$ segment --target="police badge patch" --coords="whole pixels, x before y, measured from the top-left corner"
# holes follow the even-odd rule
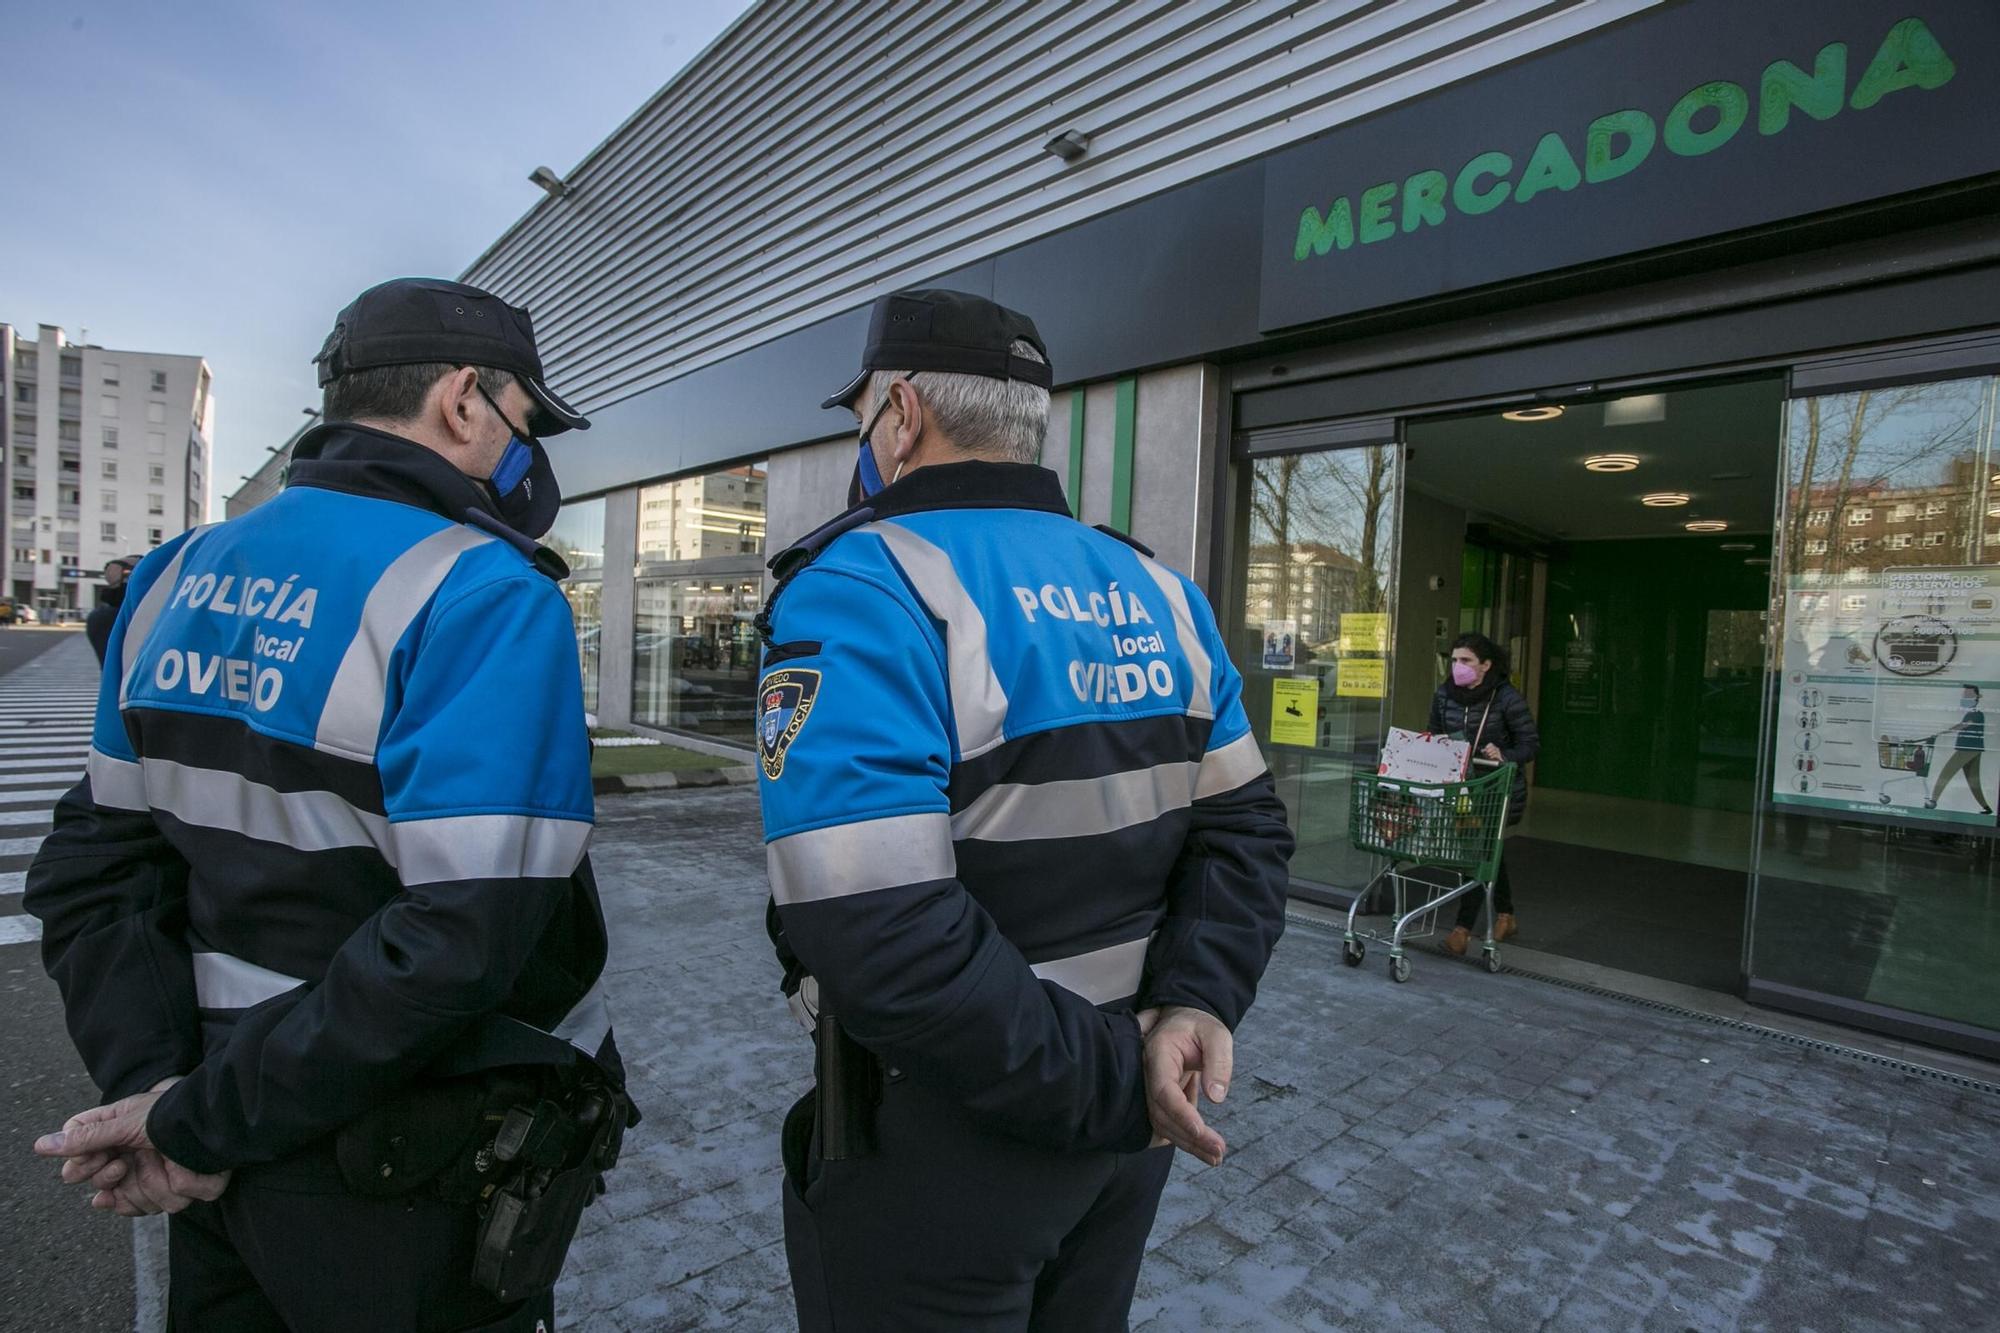
[[[760,685],[757,735],[762,768],[766,777],[775,781],[781,777],[787,750],[808,720],[821,680],[821,672],[809,669],[781,669],[766,675]]]

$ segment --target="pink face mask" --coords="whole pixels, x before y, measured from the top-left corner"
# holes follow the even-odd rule
[[[1479,679],[1478,669],[1472,664],[1460,661],[1453,661],[1451,669],[1452,681],[1461,688],[1468,688],[1474,685]]]

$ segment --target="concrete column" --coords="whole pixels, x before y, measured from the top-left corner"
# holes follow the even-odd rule
[[[772,556],[843,511],[856,460],[856,444],[852,436],[784,451],[770,457],[767,488],[766,551]]]
[[[623,728],[630,726],[635,624],[635,573],[637,544],[639,488],[629,488],[609,494],[605,500],[604,562],[601,609],[598,718],[602,726]]]
[[[1207,576],[1218,460],[1216,434],[1221,377],[1217,366],[1201,362],[1147,373],[1138,377],[1131,510],[1131,535],[1153,549],[1162,563],[1201,582]],[[1105,466],[1108,473],[1110,461],[1107,447]]]

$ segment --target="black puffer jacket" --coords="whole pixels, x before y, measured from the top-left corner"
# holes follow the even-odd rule
[[[1428,729],[1435,734],[1462,736],[1472,741],[1475,756],[1489,743],[1497,746],[1505,760],[1517,765],[1507,823],[1512,826],[1525,815],[1527,796],[1526,765],[1536,758],[1541,741],[1526,699],[1501,671],[1491,670],[1483,683],[1467,690],[1447,682],[1438,688],[1431,706]]]

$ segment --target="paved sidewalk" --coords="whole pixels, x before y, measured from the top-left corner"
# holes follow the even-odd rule
[[[1871,1330],[1991,1327],[2000,1278],[2000,1098],[1616,1001],[1420,955],[1412,983],[1393,986],[1373,956],[1361,971],[1343,969],[1332,937],[1297,928],[1281,944],[1257,1007],[1241,1029],[1235,1095],[1216,1115],[1233,1153],[1214,1170],[1182,1158],[1165,1197],[1132,1318],[1136,1329]],[[807,1050],[778,997],[760,918],[764,891],[754,791],[729,789],[631,797],[606,803],[595,855],[609,910],[619,1034],[648,1120],[634,1135],[605,1205],[591,1210],[558,1297],[565,1327],[593,1330],[793,1327],[778,1213],[777,1123],[808,1077]]]

